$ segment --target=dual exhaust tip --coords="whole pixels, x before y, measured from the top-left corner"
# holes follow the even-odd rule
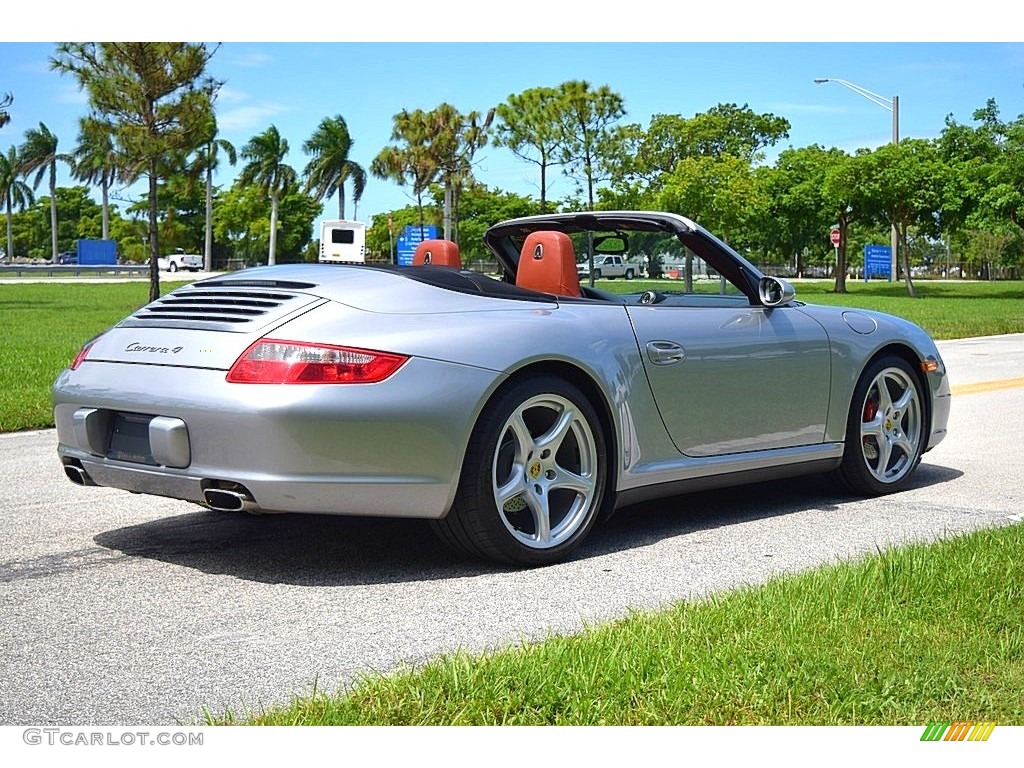
[[[255,512],[259,510],[252,495],[245,487],[234,483],[232,488],[206,488],[203,492],[203,503],[212,510],[227,512]],[[75,463],[65,463],[63,467],[66,477],[72,482],[80,486],[93,486],[97,485],[81,465]]]
[[[216,488],[205,488],[204,493],[204,504],[209,508],[216,511],[231,512],[256,512],[258,508],[252,496],[242,485],[237,485],[232,489]]]
[[[80,486],[95,486],[96,484],[80,465],[68,463],[63,466],[65,474],[72,482]]]

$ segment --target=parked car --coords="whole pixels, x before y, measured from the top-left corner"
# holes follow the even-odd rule
[[[182,269],[192,271],[199,271],[203,269],[204,263],[204,256],[197,254],[190,254],[178,249],[175,253],[164,257],[159,257],[158,262],[159,269],[164,271],[175,272]]]
[[[625,263],[622,256],[616,255],[594,256],[594,279],[623,277],[630,280],[635,277],[637,269],[634,265]],[[589,278],[590,272],[589,260],[584,260],[577,264],[578,277],[583,278]]]
[[[597,522],[630,503],[684,492],[808,473],[828,473],[839,486],[860,494],[886,494],[906,488],[924,454],[945,436],[951,396],[943,361],[928,334],[906,320],[878,312],[804,304],[785,280],[766,276],[724,242],[682,215],[652,212],[590,212],[521,218],[496,224],[483,237],[503,272],[501,280],[463,269],[455,243],[428,240],[414,266],[301,264],[257,268],[188,284],[145,306],[85,346],[52,387],[59,457],[70,480],[187,500],[217,510],[428,518],[442,542],[475,557],[526,565],[550,564],[570,556]],[[649,290],[621,295],[579,285],[575,253],[609,231],[658,251],[685,246],[723,277],[694,286],[694,292]]]
[[[57,259],[57,263],[63,265],[73,265],[78,264],[78,256],[76,252],[70,251],[60,252]]]

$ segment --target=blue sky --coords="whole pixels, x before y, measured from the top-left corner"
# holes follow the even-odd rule
[[[964,123],[990,98],[995,98],[1005,119],[1024,113],[1024,44],[1013,42],[769,42],[751,34],[752,42],[458,42],[223,42],[210,64],[210,73],[225,81],[216,107],[222,136],[238,147],[273,123],[291,144],[290,163],[300,172],[308,160],[300,148],[322,118],[342,114],[355,140],[352,157],[365,167],[389,140],[393,115],[402,109],[431,108],[447,100],[462,111],[488,109],[523,89],[577,79],[608,86],[624,97],[628,121],[646,126],[653,113],[676,113],[689,117],[721,103],[748,104],[752,110],[784,116],[791,122],[790,138],[775,150],[817,143],[849,150],[885,144],[891,137],[891,118],[887,111],[836,83],[815,85],[814,77],[843,78],[888,98],[899,95],[901,137],[933,138],[941,132],[947,114]],[[72,78],[48,70],[53,42],[0,42],[0,92],[13,92],[12,122],[0,131],[0,151],[22,141],[25,130],[44,122],[60,139],[60,148],[70,152],[77,135],[77,121],[88,109]],[[487,146],[477,154],[476,176],[489,186],[537,196],[536,167],[515,158],[506,150]],[[406,190],[392,183],[371,178],[357,212],[360,219],[413,203]],[[436,23],[415,35],[396,27],[394,39],[442,37]],[[558,199],[574,192],[572,182],[557,178],[548,195]],[[239,167],[224,166],[216,182],[228,185]],[[333,197],[325,207],[325,217],[336,217],[337,205]],[[92,30],[59,30],[76,40]],[[274,38],[264,30],[252,30],[252,36]],[[670,21],[683,28],[682,13]],[[289,39],[286,25],[278,38]],[[629,25],[620,30],[630,40]]]

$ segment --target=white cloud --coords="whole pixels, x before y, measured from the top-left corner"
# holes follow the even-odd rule
[[[254,68],[258,68],[268,64],[273,58],[268,54],[256,52],[245,52],[231,55],[231,63],[239,67]]]
[[[245,92],[226,84],[217,91],[217,101],[218,105],[225,103],[240,103],[249,99],[250,95]]]
[[[88,104],[88,97],[86,93],[74,85],[70,85],[59,89],[53,94],[52,101],[62,104],[83,105]]]
[[[243,130],[262,129],[266,127],[271,118],[289,112],[289,108],[279,104],[267,103],[236,108],[217,112],[217,118],[218,126],[223,130]]]

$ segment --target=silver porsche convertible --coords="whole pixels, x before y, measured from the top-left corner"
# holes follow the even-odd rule
[[[683,492],[808,473],[828,473],[853,494],[897,492],[909,483],[921,457],[945,436],[951,393],[943,363],[929,335],[904,319],[874,312],[803,304],[786,281],[767,276],[704,228],[680,215],[650,212],[590,212],[521,218],[494,225],[484,237],[502,272],[498,278],[462,268],[456,244],[438,239],[420,244],[412,266],[305,264],[258,268],[188,284],[139,310],[85,346],[52,388],[61,462],[71,481],[193,501],[214,510],[429,518],[443,542],[472,557],[539,566],[568,557],[598,521],[625,504]],[[580,283],[576,261],[611,255],[636,263],[676,263],[683,279],[659,281],[657,288],[619,295]]]

